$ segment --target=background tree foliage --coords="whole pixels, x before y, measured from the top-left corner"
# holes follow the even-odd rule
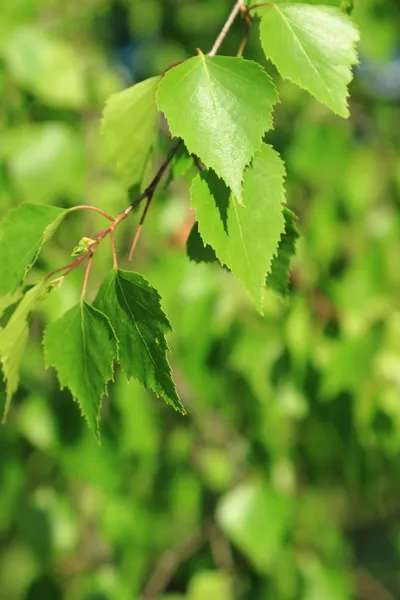
[[[209,600],[387,600],[400,598],[400,305],[400,236],[399,5],[397,0],[358,0],[353,15],[361,31],[361,63],[351,89],[351,120],[343,121],[287,81],[278,83],[282,104],[275,107],[272,141],[287,162],[287,204],[298,214],[301,233],[288,296],[284,302],[269,291],[263,317],[257,314],[239,283],[213,264],[196,264],[185,256],[184,246],[190,220],[188,186],[197,171],[183,159],[173,165],[180,181],[156,194],[135,259],[135,267],[157,286],[175,333],[170,335],[175,382],[189,415],[180,416],[134,382],[127,384],[119,378],[104,406],[101,447],[86,426],[68,392],[60,392],[53,372],[44,370],[40,339],[44,325],[64,313],[79,300],[82,274],[76,271],[41,305],[22,367],[23,381],[5,427],[0,430],[0,600]],[[156,75],[173,63],[194,55],[197,47],[208,51],[232,5],[231,0],[2,0],[0,11],[0,216],[24,201],[67,207],[88,202],[116,215],[127,205],[124,190],[109,167],[99,145],[99,115],[108,96],[133,82]],[[63,263],[79,239],[101,223],[101,217],[80,214],[69,217],[69,227],[60,229],[41,257],[31,283]],[[96,253],[90,295],[110,267],[109,253],[101,249]],[[238,20],[225,44],[226,53],[235,53],[244,31]],[[263,58],[254,27],[246,53],[275,71]],[[134,217],[117,234],[128,253]],[[164,134],[159,137],[160,157],[168,144]]]

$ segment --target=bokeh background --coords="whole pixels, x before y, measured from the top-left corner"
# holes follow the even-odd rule
[[[275,130],[267,138],[287,160],[287,203],[298,215],[302,237],[293,266],[290,295],[285,301],[268,292],[264,319],[257,314],[239,283],[217,265],[195,265],[186,258],[184,240],[190,214],[187,190],[194,171],[188,170],[172,187],[157,193],[133,265],[158,288],[175,331],[169,338],[175,380],[189,415],[183,418],[137,385],[118,377],[103,410],[101,447],[92,437],[67,391],[59,392],[54,372],[45,371],[41,350],[41,334],[46,323],[62,314],[79,298],[82,273],[73,273],[34,315],[30,345],[22,366],[22,383],[8,421],[0,430],[0,600],[399,600],[400,589],[400,2],[387,0],[357,0],[353,15],[361,31],[360,65],[351,88],[351,118],[344,122],[290,83],[282,81],[261,55],[256,23],[244,56],[259,60],[275,78],[283,102],[275,110]],[[105,161],[99,136],[99,117],[107,96],[194,54],[198,46],[207,52],[233,4],[228,0],[0,0],[0,214],[27,200],[67,207],[88,203],[116,214],[127,205],[126,193]],[[43,254],[30,280],[34,281],[67,261],[77,240],[101,228],[101,217],[75,212]],[[92,297],[111,264],[108,248],[99,249],[89,290]],[[136,221],[134,217],[117,233],[122,265]],[[238,20],[221,51],[235,54],[244,30]],[[159,159],[169,144],[164,124],[159,139]]]

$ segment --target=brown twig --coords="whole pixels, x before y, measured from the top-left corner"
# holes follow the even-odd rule
[[[149,579],[139,600],[152,600],[157,598],[167,589],[170,582],[173,577],[175,572],[181,563],[197,553],[206,542],[206,534],[199,534],[198,536],[191,539],[185,543],[170,549],[165,552],[161,557]]]
[[[252,26],[252,23],[248,13],[248,9],[244,6],[241,10],[245,24],[247,29],[244,37],[239,47],[239,49],[237,55],[238,57],[242,57],[245,49]]]
[[[230,14],[225,24],[215,42],[208,54],[211,57],[216,55],[220,47],[228,33],[234,21],[239,13],[246,9],[244,5],[244,0],[237,0],[237,1]]]
[[[176,153],[181,143],[180,138],[174,145],[171,149],[166,159],[161,166],[158,172],[150,185],[145,192],[147,200],[146,199],[146,204],[133,239],[130,251],[129,253],[128,260],[131,261],[135,251],[138,242],[140,237],[143,226],[145,220],[154,195],[156,189],[163,175]]]

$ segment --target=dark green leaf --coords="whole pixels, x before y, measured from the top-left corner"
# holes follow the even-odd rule
[[[119,357],[122,368],[128,378],[135,377],[143,385],[150,388],[180,412],[185,413],[185,409],[182,405],[177,394],[166,355],[168,348],[164,334],[171,330],[171,326],[160,305],[160,297],[157,291],[138,273],[120,270],[113,270],[103,283],[96,298],[95,305],[108,316],[115,330],[119,343]]]

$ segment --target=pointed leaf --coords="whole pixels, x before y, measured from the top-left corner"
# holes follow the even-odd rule
[[[172,135],[182,137],[189,152],[197,155],[207,167],[212,168],[226,183],[240,200],[243,171],[261,145],[264,133],[272,127],[272,108],[278,99],[276,91],[269,77],[259,64],[239,58],[225,57],[207,57],[201,54],[168,71],[160,83],[157,95],[158,108],[165,113]]]
[[[150,388],[178,411],[186,413],[177,394],[166,355],[168,349],[164,334],[171,329],[170,323],[160,307],[160,295],[140,274],[122,270],[113,270],[103,283],[96,298],[95,305],[108,316],[119,340],[119,356],[121,365],[128,378],[135,377],[143,385]]]
[[[153,77],[137,84],[121,92],[112,95],[108,100],[104,109],[101,130],[104,141],[104,146],[110,161],[114,164],[118,174],[127,186],[140,182],[144,175],[147,159],[156,139],[159,118],[155,98],[156,90],[161,77]]]
[[[267,286],[284,296],[288,293],[288,288],[290,273],[290,262],[296,251],[296,245],[299,235],[296,225],[297,217],[293,212],[286,208],[283,212],[285,220],[285,231],[280,240],[276,256],[272,259],[271,270],[266,279]]]
[[[6,420],[12,398],[19,386],[19,370],[21,361],[26,348],[29,332],[28,315],[34,308],[36,304],[46,293],[46,288],[42,283],[32,288],[24,295],[4,328],[0,330],[0,357],[5,383],[6,381],[6,401],[3,416],[3,422]]]
[[[31,204],[22,204],[21,206],[7,214],[5,218],[0,222],[0,295],[11,294],[15,292],[36,260],[41,248],[52,236],[66,214],[66,210],[50,206]]]
[[[86,419],[90,428],[99,436],[99,414],[102,398],[107,392],[107,383],[113,380],[113,364],[118,355],[116,337],[107,317],[84,300],[71,309],[60,319],[47,327],[44,337],[44,346],[46,363],[47,367],[55,367],[61,387],[68,387]]]
[[[299,4],[282,3],[257,9],[262,19],[260,29],[261,42],[266,55],[275,65],[283,78],[287,78],[307,90],[321,102],[325,104],[342,117],[348,117],[347,97],[348,93],[347,87],[352,78],[351,66],[358,63],[355,45],[359,38],[358,32],[352,21],[337,8]]]
[[[201,174],[194,180],[191,190],[191,201],[197,215],[200,233],[204,243],[211,245],[221,263],[225,264],[246,287],[260,312],[262,312],[262,300],[266,274],[269,270],[273,257],[276,252],[281,235],[284,230],[284,219],[282,210],[285,199],[283,180],[285,175],[284,165],[278,154],[269,146],[263,145],[262,149],[255,156],[252,165],[245,172],[243,188],[243,195],[245,206],[241,206],[236,199],[212,171]]]

